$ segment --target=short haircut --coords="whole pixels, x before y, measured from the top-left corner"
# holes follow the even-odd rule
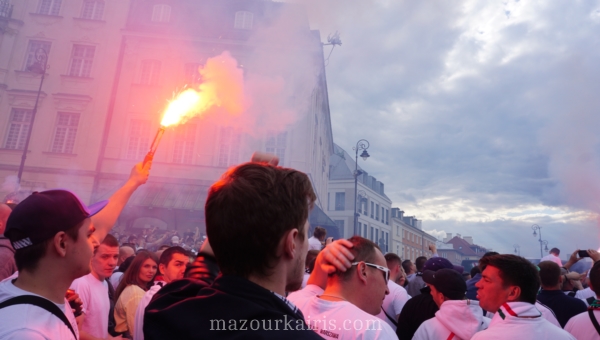
[[[325,228],[318,226],[317,226],[314,231],[313,234],[314,237],[318,239],[323,238],[321,237],[326,236],[327,232]]]
[[[163,251],[161,255],[159,260],[159,264],[161,264],[167,267],[169,263],[173,258],[174,254],[181,254],[186,256],[189,257],[189,252],[187,251],[183,248],[179,246],[173,246]]]
[[[415,264],[417,271],[421,272],[423,270],[424,266],[427,261],[427,258],[423,256],[419,256],[421,257],[417,257],[415,261]]]
[[[560,253],[560,249],[554,247],[554,249],[553,247],[550,251],[550,253],[555,253],[553,254],[559,255]]]
[[[314,249],[308,251],[305,262],[305,268],[307,268],[309,273],[311,273],[314,267],[315,262],[318,255],[320,251],[318,250],[314,250]]]
[[[375,249],[380,249],[375,243],[365,238],[358,236],[354,236],[347,240],[352,243],[353,247],[349,249],[354,256],[353,262],[358,262],[362,261],[372,263],[375,258],[376,253]],[[341,280],[345,281],[349,279],[353,274],[356,270],[356,266],[352,266],[344,272],[338,271],[336,273],[340,278]]]
[[[16,249],[14,257],[18,271],[34,271],[37,267],[40,261],[47,253],[50,244],[54,243],[54,236],[40,243],[24,248]],[[65,234],[75,242],[78,240],[79,232],[80,228],[84,225],[86,219],[85,219],[77,225],[65,231]],[[16,229],[11,232],[15,235],[19,235],[20,231]],[[21,239],[17,236],[14,236],[18,239]]]
[[[494,251],[489,251],[491,252],[486,252],[479,261],[480,272],[481,271],[483,271],[483,268],[481,268],[481,259],[482,259],[489,256],[499,255],[499,253]]]
[[[117,301],[124,289],[128,286],[134,284],[146,291],[149,289],[148,285],[143,282],[139,279],[139,274],[141,270],[143,264],[147,259],[151,259],[155,262],[158,268],[158,260],[155,254],[145,250],[140,250],[124,273],[121,280],[119,284],[115,290],[114,300]],[[152,285],[152,282],[148,283]]]
[[[399,265],[403,264],[402,263],[401,259],[397,254],[393,253],[388,253],[383,256],[385,257],[387,264],[388,262],[388,267],[390,267],[390,264],[396,263]]]
[[[594,264],[590,270],[589,274],[589,278],[592,290],[597,294],[595,295],[600,295],[600,261],[594,263]]]
[[[128,253],[125,248],[127,248],[131,250],[131,253],[135,253],[135,249],[128,245],[122,245],[119,249],[119,256],[121,257],[127,255]]]
[[[411,271],[412,263],[411,261],[407,259],[402,262],[402,266],[405,272],[408,273]]]
[[[555,263],[551,261],[543,261],[538,264],[540,280],[542,287],[554,287],[558,285],[560,278],[561,274],[561,270],[559,266]]]
[[[473,277],[478,274],[481,273],[481,269],[477,266],[473,266],[475,267],[471,268],[470,273],[471,277]]]
[[[104,246],[116,248],[119,247],[119,244],[117,239],[113,235],[109,234],[107,234],[103,241],[102,240],[101,245],[106,245]],[[97,248],[94,249],[94,255],[97,251]]]
[[[530,262],[522,257],[510,254],[484,256],[480,261],[483,271],[488,265],[498,269],[500,278],[501,278],[503,287],[511,285],[520,287],[521,293],[517,301],[525,302],[533,304],[536,302],[536,298],[540,285],[540,280],[537,268]]]
[[[300,241],[305,239],[305,223],[316,199],[311,183],[307,175],[297,170],[273,166],[263,163],[245,163],[229,170],[210,188],[205,207],[206,230],[212,248],[222,273],[246,278],[253,274],[268,276],[272,273],[275,263],[278,259],[277,250],[283,236],[294,228],[298,230]]]

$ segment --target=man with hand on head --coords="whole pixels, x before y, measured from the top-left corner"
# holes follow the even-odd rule
[[[488,328],[475,334],[472,339],[476,340],[489,339],[574,339],[569,333],[547,321],[535,306],[536,298],[540,285],[540,281],[537,268],[529,261],[521,257],[513,255],[493,255],[481,259],[482,270],[482,279],[477,283],[479,304],[485,311],[496,311]]]
[[[423,278],[429,288],[430,288],[432,297],[439,309],[436,313],[435,317],[423,322],[412,339],[419,340],[454,339],[470,339],[477,332],[487,328],[490,321],[490,319],[483,317],[483,311],[477,301],[469,300],[465,300],[466,284],[461,274],[453,269],[442,269],[435,272],[426,270],[423,274]]]

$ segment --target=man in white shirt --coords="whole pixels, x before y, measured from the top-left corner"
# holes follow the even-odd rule
[[[108,292],[108,284],[105,279],[111,275],[118,261],[119,249],[119,245],[117,239],[109,233],[102,242],[99,247],[95,249],[94,254],[90,263],[91,273],[74,280],[71,285],[71,289],[75,290],[78,294],[83,303],[83,308],[84,316],[79,328],[80,336],[80,340],[88,340],[105,339],[109,338],[108,328],[110,308],[110,302]]]
[[[352,244],[351,252],[354,256],[352,266],[344,272],[337,271],[327,277],[324,291],[313,285],[311,279],[305,289],[298,293],[289,295],[288,300],[295,304],[302,312],[308,325],[319,335],[327,339],[396,339],[395,333],[388,324],[374,315],[379,314],[384,297],[388,293],[387,282],[389,278],[389,270],[386,266],[385,258],[375,243],[359,236],[355,236],[349,239]],[[318,255],[315,268],[316,270],[320,259]],[[320,295],[313,295],[323,291]]]
[[[316,250],[320,251],[323,247],[323,242],[325,241],[326,235],[327,234],[326,229],[325,229],[321,227],[316,227],[311,238],[308,239],[309,246],[308,250]]]
[[[422,323],[414,335],[413,339],[420,340],[453,339],[470,339],[477,332],[487,328],[490,319],[483,317],[483,311],[478,302],[473,300],[465,300],[466,284],[461,274],[453,269],[441,269],[435,272],[427,270],[423,273],[423,279],[430,288],[433,299],[439,308],[434,317]]]
[[[497,311],[490,322],[488,329],[476,333],[472,338],[473,340],[492,339],[574,339],[569,333],[547,321],[535,306],[536,298],[540,285],[540,280],[537,268],[527,260],[521,257],[513,255],[494,255],[485,257],[479,261],[482,268],[482,278],[476,285],[478,289],[477,296],[481,307],[487,311]]]
[[[126,203],[136,189],[147,181],[151,161],[144,166],[140,163],[135,166],[127,182],[112,195],[108,201],[102,201],[88,207],[74,194],[65,190],[51,190],[33,193],[15,207],[8,220],[5,234],[10,240],[15,250],[15,259],[19,272],[18,278],[0,283],[0,304],[6,305],[19,299],[36,299],[41,304],[18,303],[0,308],[0,339],[79,339],[79,333],[72,309],[67,304],[65,295],[73,280],[89,273],[93,251],[109,232]]]
[[[600,329],[596,328],[591,318],[595,318],[596,322],[600,322],[600,300],[595,300],[590,306],[589,310],[573,317],[569,320],[564,329],[571,334],[578,340],[600,340]],[[600,295],[600,289],[595,287],[600,287],[600,261],[597,260],[600,256],[597,251],[593,251],[592,255],[597,259],[592,267],[589,272],[589,284],[593,291],[598,295]]]
[[[560,252],[561,251],[557,248],[552,248],[549,252],[549,254],[541,258],[540,262],[549,261],[555,262],[559,267],[563,267],[561,259],[559,258]]]
[[[390,279],[388,282],[388,286],[389,294],[385,296],[380,313],[379,312],[378,317],[386,322],[396,332],[398,318],[404,306],[410,297],[405,289],[399,285],[395,283],[399,277],[403,275],[401,267],[401,260],[399,256],[393,253],[389,253],[385,255],[387,266],[390,271]]]
[[[155,294],[166,284],[183,278],[186,268],[187,263],[189,263],[189,255],[187,251],[181,247],[175,246],[167,249],[162,253],[159,262],[159,268],[164,280],[158,284],[157,283],[148,290],[138,305],[135,316],[134,340],[144,340],[143,329],[143,323],[145,310]]]

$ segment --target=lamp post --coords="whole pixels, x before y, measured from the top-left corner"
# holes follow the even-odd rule
[[[47,60],[49,55],[47,53],[42,47],[35,52],[35,62],[27,68],[32,72],[41,74],[41,79],[33,110],[32,111],[31,117],[23,151],[17,177],[18,177],[19,183],[21,183],[22,175],[26,158],[35,118],[42,87],[45,77],[46,71],[48,68]]]
[[[542,227],[536,224],[535,224],[530,227],[533,229],[533,235],[534,237],[537,236],[537,231],[539,231],[539,237],[538,241],[540,244],[540,253],[541,259],[544,255],[543,254],[543,249],[542,251],[543,246],[545,246],[545,250],[548,251],[548,246],[547,248],[548,241],[542,240],[541,231],[541,229]]]
[[[514,253],[519,255],[520,257],[520,246],[517,244],[515,244],[513,245],[514,249]]]
[[[355,150],[355,166],[354,177],[355,181],[354,204],[354,235],[359,235],[359,232],[357,230],[358,221],[357,210],[357,179],[360,174],[362,174],[362,170],[359,173],[357,160],[358,158],[358,151],[363,150],[360,156],[365,160],[370,156],[367,151],[370,145],[368,141],[364,139],[360,139],[357,143],[353,150]]]

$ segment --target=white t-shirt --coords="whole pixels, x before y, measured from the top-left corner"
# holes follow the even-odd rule
[[[145,310],[152,298],[167,282],[161,281],[157,281],[144,295],[139,304],[136,311],[135,316],[135,326],[133,337],[134,340],[144,340],[143,325]],[[162,284],[157,284],[160,282]]]
[[[313,236],[314,237],[309,238],[308,242],[309,244],[308,250],[319,250],[319,252],[322,248],[322,245],[320,240]]]
[[[114,289],[116,290],[122,278],[124,273],[122,272],[114,272],[109,279],[110,282]]]
[[[108,295],[108,285],[106,281],[100,281],[91,273],[72,281],[71,288],[76,291],[83,303],[83,309],[85,316],[81,329],[85,332],[95,337],[105,339],[108,337],[108,324],[110,309],[110,301]]]
[[[345,339],[349,340],[360,339],[396,339],[397,337],[395,333],[387,323],[375,316],[369,314],[347,301],[329,301],[321,299],[313,294],[318,291],[322,292],[322,288],[312,285],[308,285],[305,289],[289,295],[288,300],[298,307],[302,312],[305,318],[307,325],[313,329],[318,335],[326,339]]]
[[[541,258],[540,262],[549,261],[555,262],[557,264],[561,267],[563,266],[562,263],[561,259],[553,254],[549,254]]]
[[[29,340],[48,339],[73,339],[73,334],[70,330],[58,317],[42,308],[34,305],[26,304],[20,304],[0,309],[0,339],[19,340],[25,339]],[[14,286],[11,280],[0,282],[0,303],[14,297],[24,295],[36,295]],[[75,332],[78,340],[79,336],[76,320],[70,307],[66,299],[64,304],[56,304],[65,314]]]
[[[385,321],[395,332],[397,327],[393,324],[385,314],[384,311],[391,317],[397,320],[396,318],[400,313],[405,304],[411,297],[404,288],[389,279],[388,284],[389,294],[385,296],[384,300],[382,305],[383,309],[377,316],[381,319]]]
[[[564,330],[568,332],[572,335],[578,340],[600,340],[600,336],[599,334],[593,325],[589,315],[587,311],[574,316],[570,319],[565,326]],[[600,323],[600,310],[595,310],[594,315]]]
[[[306,287],[308,279],[309,279],[310,275],[310,274],[305,272],[304,274],[302,283],[301,288],[302,288]]]

